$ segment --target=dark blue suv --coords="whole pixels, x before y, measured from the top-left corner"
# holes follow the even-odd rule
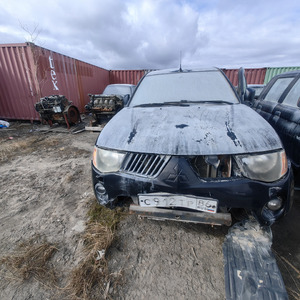
[[[240,98],[224,73],[217,68],[194,70],[165,70],[150,72],[142,79],[130,100],[129,104],[108,122],[96,141],[92,166],[94,192],[100,204],[110,206],[119,201],[124,201],[124,197],[129,197],[133,203],[129,208],[134,212],[149,217],[194,222],[231,225],[231,216],[242,209],[253,213],[262,224],[270,224],[287,213],[291,206],[292,172],[280,139],[271,125],[249,107],[241,103]]]

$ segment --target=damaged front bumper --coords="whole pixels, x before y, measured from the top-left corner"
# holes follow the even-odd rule
[[[291,190],[293,177],[290,166],[285,176],[276,182],[268,183],[253,180],[241,177],[220,178],[206,179],[200,178],[190,167],[185,159],[179,158],[172,158],[157,177],[153,178],[134,175],[121,171],[113,173],[101,173],[92,165],[92,172],[94,192],[99,203],[103,205],[109,205],[113,203],[115,199],[121,196],[131,197],[135,206],[131,206],[131,211],[138,214],[158,219],[170,219],[188,222],[231,225],[231,219],[229,216],[232,209],[242,209],[253,213],[260,223],[266,225],[270,225],[288,212],[291,206]],[[141,207],[139,200],[138,195],[149,194],[164,193],[211,199],[216,199],[217,203],[217,209],[215,213],[204,212],[192,210],[187,207]],[[270,209],[270,202],[279,199],[282,204],[278,209],[274,210]]]
[[[214,213],[214,214],[202,212],[201,213],[193,211],[174,210],[162,208],[150,207],[142,207],[135,204],[130,204],[130,212],[149,219],[160,220],[171,220],[190,223],[198,223],[216,225],[225,225],[230,226],[232,222],[231,213]]]

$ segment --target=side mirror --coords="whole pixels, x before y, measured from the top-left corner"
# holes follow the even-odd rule
[[[238,72],[238,83],[237,92],[239,97],[242,103],[243,102],[245,101],[245,96],[247,88],[247,84],[245,76],[245,72],[243,68],[241,67]]]
[[[244,101],[249,101],[247,102],[253,103],[255,98],[255,90],[252,88],[248,88],[247,87],[246,92],[244,96]]]
[[[126,107],[129,101],[130,97],[130,96],[131,95],[128,94],[124,95],[123,100],[124,107],[125,105]]]

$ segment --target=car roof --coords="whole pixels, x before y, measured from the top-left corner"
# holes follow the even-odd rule
[[[135,87],[135,85],[131,84],[110,84],[106,86],[122,86]]]
[[[197,72],[201,72],[220,71],[220,69],[211,67],[213,68],[205,68],[187,69],[167,69],[152,71],[148,72],[146,76],[158,75],[165,74],[182,73]]]
[[[284,77],[288,75],[297,75],[295,76],[300,75],[300,70],[294,70],[296,71],[292,71],[279,74],[273,77]]]
[[[247,84],[248,87],[264,87],[267,85],[263,84]]]

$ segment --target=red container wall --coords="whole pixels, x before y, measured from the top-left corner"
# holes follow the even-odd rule
[[[84,111],[84,107],[89,101],[88,93],[93,94],[100,93],[109,83],[109,74],[108,70],[103,69],[75,59],[71,58],[49,50],[38,47],[34,48],[37,53],[38,61],[38,76],[40,89],[42,97],[48,95],[57,94],[64,95],[69,100],[82,112]]]
[[[93,94],[102,92],[106,85],[109,84],[109,71],[52,51],[37,46],[33,44],[27,43],[28,44],[5,45],[0,46],[0,118],[9,119],[38,120],[39,116],[34,109],[34,105],[42,97],[56,94],[63,95],[77,106],[80,112],[84,112],[84,105],[89,102],[88,93]]]
[[[247,84],[263,84],[267,68],[258,68],[256,69],[245,69],[245,74],[247,82]],[[236,86],[238,85],[238,69],[222,69],[222,70],[226,75],[235,87]]]
[[[34,105],[37,101],[38,89],[35,66],[34,65],[31,49],[25,44],[20,44],[16,45],[2,45],[0,48],[0,119],[26,119],[31,120],[38,119],[38,115],[34,109]]]
[[[261,68],[259,69],[245,69],[245,74],[247,82],[247,84],[263,84],[264,82],[265,77],[267,68]]]
[[[111,70],[109,71],[110,83],[113,84],[117,84],[119,83],[124,84],[132,84],[137,85],[139,81],[144,75],[144,74],[148,72],[144,70]]]
[[[137,84],[139,81],[149,70],[110,70],[109,72],[110,84],[118,83]],[[255,69],[245,69],[245,73],[246,79],[248,84],[263,84],[267,68],[257,68]],[[222,69],[231,82],[236,86],[238,83],[238,69]]]
[[[42,97],[57,94],[64,95],[77,106],[80,112],[84,112],[84,107],[89,101],[88,94],[97,94],[102,93],[106,85],[117,83],[137,84],[142,77],[149,71],[147,70],[113,70],[109,71],[89,64],[52,51],[35,45],[30,43],[18,44],[0,45],[0,119],[38,120],[40,115],[35,111],[34,105]],[[248,84],[263,84],[266,74],[267,68],[260,68],[258,69],[245,69],[245,73]],[[238,69],[222,69],[234,86],[238,85]]]

